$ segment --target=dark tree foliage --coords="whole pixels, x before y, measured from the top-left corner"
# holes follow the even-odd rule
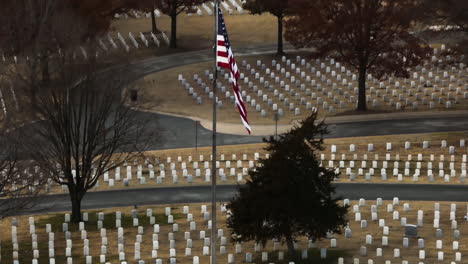
[[[283,45],[283,25],[284,19],[288,14],[289,0],[247,0],[243,6],[243,8],[249,10],[253,14],[261,14],[265,12],[268,12],[277,17],[278,25],[278,35],[277,50],[277,54],[280,55],[284,54]]]
[[[50,80],[49,61],[50,57],[71,45],[76,48],[108,30],[115,14],[127,10],[128,3],[134,0],[8,0],[0,0],[0,54],[9,57],[16,56],[26,58],[41,71],[42,79],[45,83]],[[69,34],[69,31],[74,31],[74,34]],[[79,35],[76,28],[80,29]],[[74,39],[68,39],[71,35]]]
[[[430,53],[430,49],[418,38],[410,32],[412,23],[417,17],[418,2],[410,0],[290,0],[290,10],[292,17],[286,22],[286,39],[297,47],[312,47],[316,49],[316,56],[329,56],[358,70],[359,92],[357,110],[362,111],[367,110],[366,101],[366,80],[368,72],[375,78],[383,78],[387,76],[408,77],[409,69],[421,63]]]
[[[263,140],[269,145],[265,148],[270,154],[270,158],[259,160],[259,166],[249,172],[249,178],[245,186],[239,186],[239,192],[227,206],[230,212],[227,224],[232,231],[234,241],[247,241],[254,240],[265,244],[267,240],[275,238],[286,242],[290,254],[294,255],[293,241],[299,236],[306,236],[314,240],[322,239],[329,232],[340,233],[342,228],[346,223],[347,206],[338,205],[339,198],[334,195],[335,189],[331,182],[339,176],[334,170],[322,167],[316,153],[323,149],[323,136],[328,133],[327,128],[324,122],[316,123],[317,113],[313,114],[285,134],[279,135],[277,139],[273,137]]]
[[[465,32],[468,32],[468,1],[464,0],[424,0],[421,7],[424,12],[428,22],[433,23],[437,23],[440,25],[454,25],[459,27],[459,29]]]
[[[185,12],[191,13],[195,11],[194,7],[200,5],[209,0],[157,0],[157,6],[164,14],[168,15],[171,19],[171,27],[170,48],[177,48],[177,17],[180,13]]]
[[[80,27],[84,28],[81,39],[85,40],[92,37],[107,31],[110,27],[112,19],[116,13],[124,12],[133,0],[101,0],[97,1],[93,0],[0,0],[0,49],[4,52],[11,52],[18,56],[25,49],[36,43],[38,39],[43,42],[49,41],[54,44],[54,29],[60,21],[56,18],[66,16],[70,16],[80,20]],[[53,45],[52,49],[58,48]]]
[[[455,55],[459,58],[461,54],[463,62],[468,62],[468,1],[464,0],[423,0],[421,8],[423,16],[423,22],[429,25],[449,26],[450,30],[439,32],[434,32],[437,34],[449,34],[450,37],[447,41],[449,46],[453,50],[446,55]],[[451,33],[456,33],[451,35]]]

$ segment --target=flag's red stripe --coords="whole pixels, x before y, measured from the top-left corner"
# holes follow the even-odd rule
[[[217,52],[218,56],[223,57],[225,57],[227,60],[228,56],[228,53],[223,51],[219,51]]]
[[[241,108],[239,109],[238,109],[241,116],[246,122],[247,123],[249,123],[247,119],[247,112],[244,104],[241,98],[241,96],[239,92],[239,89],[234,85],[233,84],[234,90],[235,94],[236,93],[238,99],[240,99],[236,101],[236,105]],[[245,115],[243,114],[244,112],[245,114]]]
[[[218,61],[218,66],[224,68],[229,69],[229,64],[221,62]]]

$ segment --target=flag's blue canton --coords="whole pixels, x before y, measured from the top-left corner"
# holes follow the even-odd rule
[[[230,44],[228,36],[224,19],[221,9],[221,8],[218,7],[218,35],[223,35],[225,40],[226,51],[230,49]]]

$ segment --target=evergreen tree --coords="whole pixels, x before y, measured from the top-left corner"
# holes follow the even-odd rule
[[[269,145],[265,148],[270,154],[269,158],[259,160],[259,166],[249,172],[249,178],[245,186],[239,186],[239,192],[227,206],[230,212],[227,224],[233,234],[233,241],[254,241],[265,244],[269,239],[276,239],[287,243],[289,254],[295,256],[293,242],[300,236],[306,236],[315,241],[325,237],[328,232],[340,233],[342,228],[346,223],[347,206],[341,206],[338,202],[340,198],[335,196],[335,186],[332,185],[332,181],[339,176],[334,169],[323,168],[316,152],[323,150],[323,136],[329,132],[323,121],[316,124],[317,112],[313,114],[289,131],[276,138],[272,137],[263,140]]]

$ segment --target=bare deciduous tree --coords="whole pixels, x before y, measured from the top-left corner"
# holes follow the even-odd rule
[[[289,8],[293,17],[286,22],[286,39],[297,47],[312,47],[316,49],[318,56],[331,56],[357,70],[359,74],[358,81],[359,90],[357,110],[366,111],[366,84],[367,74],[370,73],[376,78],[394,75],[398,77],[407,77],[409,73],[408,69],[417,65],[427,58],[430,51],[425,44],[416,36],[410,33],[412,22],[416,19],[415,12],[418,7],[418,2],[411,0],[318,0],[314,1],[304,0],[290,0]]]
[[[277,38],[278,36],[277,47],[277,55],[284,55],[283,44],[283,27],[284,19],[288,14],[288,10],[289,0],[249,0],[244,3],[243,7],[248,10],[253,14],[261,14],[265,12],[269,12],[277,18],[278,24],[278,33]]]
[[[171,19],[171,27],[170,48],[177,48],[177,17],[180,13],[185,12],[192,13],[196,11],[195,7],[202,4],[208,0],[156,0],[156,7],[160,9],[164,14],[168,15]]]
[[[128,81],[125,68],[120,70],[116,68],[109,70],[102,71],[94,53],[88,49],[88,55],[86,59],[78,58],[73,50],[62,50],[60,56],[53,56],[49,61],[51,67],[52,77],[49,83],[39,82],[32,82],[27,85],[39,85],[35,89],[39,90],[33,110],[41,121],[32,126],[31,134],[28,138],[27,144],[33,159],[38,165],[44,174],[58,184],[67,186],[72,204],[72,220],[78,223],[81,219],[81,202],[87,191],[93,188],[104,173],[139,155],[153,141],[157,138],[155,134],[146,130],[148,122],[131,109],[136,103],[129,100],[129,94],[127,90]]]

